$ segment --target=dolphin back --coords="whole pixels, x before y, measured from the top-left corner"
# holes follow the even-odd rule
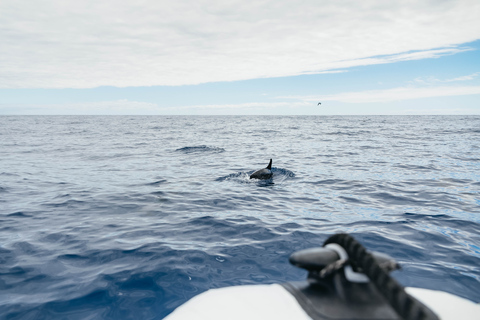
[[[250,175],[250,179],[261,179],[263,180],[270,179],[272,176],[271,168],[272,164],[272,159],[270,159],[270,161],[267,167],[256,171]]]

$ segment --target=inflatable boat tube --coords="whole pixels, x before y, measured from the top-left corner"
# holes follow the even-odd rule
[[[468,300],[445,292],[411,287],[403,288],[387,274],[399,265],[385,254],[367,252],[364,248],[349,235],[340,234],[333,236],[327,240],[324,247],[304,250],[294,253],[289,259],[293,265],[309,270],[307,281],[291,282],[281,284],[236,286],[210,290],[193,298],[165,318],[169,320],[214,320],[218,319],[247,320],[264,319],[289,320],[341,320],[345,319],[354,320],[360,319],[389,320],[411,319],[416,320],[480,320],[480,305]]]

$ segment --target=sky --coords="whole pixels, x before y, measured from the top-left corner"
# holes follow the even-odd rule
[[[338,115],[451,114],[480,115],[480,0],[353,0],[259,0],[253,1],[221,0],[127,0],[123,1],[103,0],[0,0],[0,115],[105,115]]]

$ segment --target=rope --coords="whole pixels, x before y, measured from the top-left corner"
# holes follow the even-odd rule
[[[343,247],[347,253],[352,263],[361,268],[363,273],[367,275],[368,277],[401,318],[408,320],[428,320],[439,319],[436,315],[422,304],[407,294],[402,286],[394,279],[389,275],[387,269],[382,268],[375,260],[373,256],[358,242],[351,236],[347,234],[337,234],[332,236],[325,241],[324,246],[330,243],[335,243]]]

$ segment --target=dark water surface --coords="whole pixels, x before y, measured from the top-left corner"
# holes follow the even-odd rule
[[[350,232],[369,249],[388,253],[399,261],[404,269],[393,274],[402,284],[446,291],[480,302],[480,116],[388,116],[324,117],[320,116],[270,117],[227,116],[223,117],[37,116],[2,116],[0,120],[0,319],[161,319],[191,297],[208,289],[232,285],[273,283],[304,279],[306,273],[287,264],[292,251],[321,245],[329,235],[339,232]],[[272,157],[274,175],[272,181],[255,181],[247,179],[250,173],[267,165]]]

